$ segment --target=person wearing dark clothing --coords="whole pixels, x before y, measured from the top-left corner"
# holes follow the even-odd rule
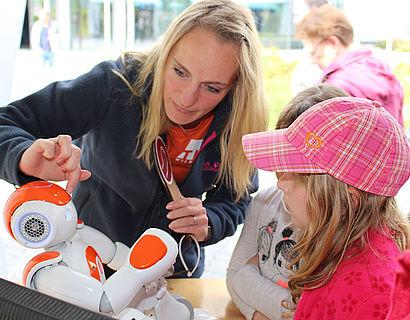
[[[67,180],[66,190],[71,193],[81,220],[86,224],[103,232],[113,240],[130,246],[148,227],[155,227],[168,231],[178,242],[184,234],[192,234],[201,246],[201,261],[193,276],[198,278],[204,270],[203,247],[233,234],[242,221],[252,194],[257,188],[256,168],[249,165],[244,154],[237,149],[244,134],[259,131],[266,127],[267,113],[263,91],[260,45],[251,13],[248,9],[229,0],[199,2],[187,8],[171,25],[162,43],[147,52],[123,54],[119,59],[100,63],[89,72],[73,80],[56,82],[33,94],[0,109],[0,178],[17,185],[39,179],[57,181]],[[176,180],[183,196],[182,200],[172,201],[164,188],[153,164],[152,143],[158,135],[162,136],[170,153]],[[190,271],[195,267],[197,256],[194,241],[183,241],[181,253]],[[186,269],[179,258],[175,265],[175,277],[186,277]],[[71,142],[81,138],[80,148]]]

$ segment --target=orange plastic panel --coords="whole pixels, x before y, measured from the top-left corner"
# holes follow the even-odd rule
[[[47,251],[49,252],[44,252],[37,255],[31,259],[25,267],[23,271],[23,284],[25,284],[29,273],[34,266],[39,263],[44,261],[51,260],[57,258],[60,254],[59,252],[55,251]]]
[[[36,181],[25,184],[15,191],[12,194],[8,199],[5,205],[4,212],[4,222],[7,229],[12,236],[13,236],[10,224],[11,218],[14,212],[19,206],[25,202],[30,201],[36,200],[49,202],[58,205],[64,205],[68,203],[71,199],[71,197],[64,189],[57,185],[49,182],[43,181]]]
[[[104,273],[100,258],[98,254],[94,248],[90,246],[87,246],[86,251],[86,258],[88,266],[90,271],[90,275],[99,281],[101,281],[101,274]]]
[[[137,243],[134,247],[131,253],[130,258],[130,264],[137,269],[145,269],[150,267],[159,261],[164,257],[167,252],[167,248],[163,241],[158,237],[154,235],[144,235]]]

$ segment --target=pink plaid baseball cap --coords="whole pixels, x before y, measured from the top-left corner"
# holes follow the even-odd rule
[[[242,139],[243,149],[249,161],[259,169],[280,172],[307,173],[326,173],[352,186],[370,193],[387,196],[394,196],[408,179],[410,174],[410,148],[404,130],[392,116],[377,102],[361,98],[345,97],[328,99],[310,108],[297,118],[288,128],[245,135]]]

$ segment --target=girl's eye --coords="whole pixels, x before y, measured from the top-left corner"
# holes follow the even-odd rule
[[[174,70],[176,74],[180,77],[184,77],[185,76],[184,72],[179,69],[175,67],[174,66]]]

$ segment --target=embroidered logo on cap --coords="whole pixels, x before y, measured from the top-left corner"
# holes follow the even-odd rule
[[[322,141],[320,137],[316,137],[315,133],[311,132],[307,134],[306,139],[306,143],[308,147],[313,148],[318,148],[322,145]]]

